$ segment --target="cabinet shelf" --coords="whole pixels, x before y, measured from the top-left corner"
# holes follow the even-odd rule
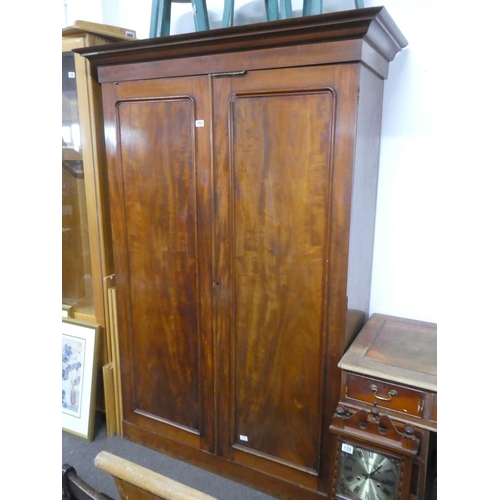
[[[83,156],[81,151],[77,151],[73,148],[69,147],[64,147],[63,145],[62,150],[62,160],[65,161],[81,161],[83,160]]]

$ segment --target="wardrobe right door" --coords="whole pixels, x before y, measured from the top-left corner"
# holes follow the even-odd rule
[[[213,77],[214,111],[215,269],[216,380],[218,399],[218,450],[228,458],[314,489],[324,489],[330,457],[325,441],[340,382],[336,365],[342,354],[342,324],[345,307],[345,289],[349,202],[353,147],[352,128],[356,114],[357,69],[333,66],[253,71],[230,77]]]

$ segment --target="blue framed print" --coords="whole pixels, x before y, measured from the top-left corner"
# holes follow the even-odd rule
[[[62,318],[62,429],[92,442],[93,438],[95,415],[95,401],[97,366],[97,349],[100,330],[100,325],[72,318]]]

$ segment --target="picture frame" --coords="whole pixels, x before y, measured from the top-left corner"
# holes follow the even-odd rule
[[[62,430],[88,440],[92,442],[94,435],[95,409],[95,401],[97,374],[97,365],[99,338],[101,327],[97,324],[72,318],[62,318]]]

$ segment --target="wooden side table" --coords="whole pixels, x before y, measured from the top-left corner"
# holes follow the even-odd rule
[[[437,325],[429,323],[375,313],[360,332],[339,363],[342,373],[341,384],[341,398],[329,430],[335,434],[336,457],[332,473],[332,498],[360,500],[426,500],[431,497],[433,487],[437,478],[435,467],[437,451],[436,439],[437,429]]]

